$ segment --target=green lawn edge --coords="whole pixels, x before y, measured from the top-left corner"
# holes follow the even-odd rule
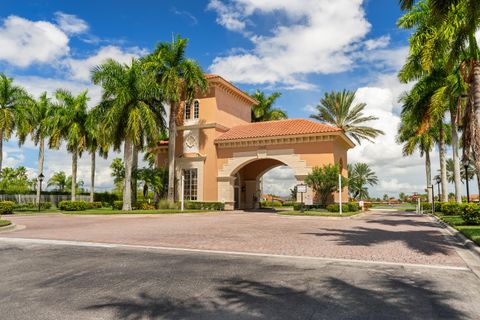
[[[275,213],[280,215],[295,216],[314,216],[333,217],[350,217],[356,215],[360,213],[360,211],[354,212],[344,212],[341,216],[338,212],[318,211],[310,210],[308,211],[304,211],[303,213],[299,211],[278,211]]]
[[[459,215],[453,216],[441,215],[437,214],[437,217],[454,228],[459,231],[465,236],[476,243],[478,245],[480,245],[480,225],[477,226],[473,225],[464,225],[463,219]]]
[[[0,220],[0,227],[3,227],[11,225],[11,221],[7,220]]]
[[[101,209],[91,209],[83,211],[59,211],[63,214],[72,215],[111,215],[134,214],[173,214],[192,213],[196,213],[217,212],[210,210],[172,210],[168,209],[162,210],[163,209],[157,210],[137,210],[127,211],[117,210],[107,209],[109,210]]]

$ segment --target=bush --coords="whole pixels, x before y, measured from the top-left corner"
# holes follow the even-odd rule
[[[355,202],[351,202],[349,203],[348,204],[349,209],[348,211],[352,212],[356,212],[360,210],[359,204]]]
[[[279,201],[261,201],[260,203],[260,207],[263,208],[281,207],[284,205]]]
[[[11,214],[13,213],[14,205],[15,207],[15,202],[11,201],[0,201],[0,215],[5,214]]]
[[[27,211],[38,210],[38,205],[35,203],[22,203],[18,204],[15,204],[14,207],[14,211]],[[50,202],[41,202],[40,205],[40,209],[43,210],[47,210],[51,208],[52,207],[52,203]]]
[[[326,209],[330,212],[339,212],[339,204],[329,204]],[[349,212],[350,210],[349,204],[342,204],[342,212]]]
[[[58,206],[60,210],[69,211],[83,211],[88,209],[88,203],[85,201],[62,201],[60,202],[59,202]]]
[[[176,210],[180,209],[180,203],[176,202],[172,202],[165,199],[161,199],[157,204],[157,208],[160,209],[165,209]]]
[[[103,193],[95,193],[94,196],[94,202],[101,202],[109,206],[113,205],[114,201],[116,201],[118,200],[118,196],[117,195],[112,193],[105,192]]]
[[[154,205],[152,204],[150,204],[146,202],[139,202],[141,203],[137,203],[136,208],[136,209],[141,210],[154,210],[156,209]]]
[[[460,204],[453,202],[447,202],[442,204],[442,213],[446,215],[459,215],[462,213],[464,206],[464,204]]]
[[[447,202],[441,202],[435,201],[435,212],[440,212],[444,211],[442,209],[443,205]]]
[[[89,202],[87,203],[88,209],[95,209],[102,208],[102,202],[98,201],[93,201],[95,202]]]
[[[112,208],[115,210],[122,210],[123,205],[123,201],[114,201],[112,205]]]
[[[188,201],[186,202],[185,203],[185,209],[196,210],[210,210],[219,211],[224,210],[224,203],[218,202],[208,202],[192,201]]]
[[[464,220],[466,224],[473,225],[480,225],[480,205],[471,203],[469,204],[464,205],[461,215],[462,219]]]

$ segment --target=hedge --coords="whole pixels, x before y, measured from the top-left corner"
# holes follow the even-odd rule
[[[88,209],[93,209],[102,208],[103,205],[101,201],[96,201],[92,202],[88,202],[87,205]]]
[[[14,205],[15,207],[15,202],[11,201],[0,201],[0,215],[3,214],[11,214],[13,213]]]
[[[465,222],[467,224],[476,225],[480,225],[480,204],[476,204],[470,203],[469,204],[465,204],[462,211],[460,215]]]
[[[113,205],[114,201],[117,201],[119,198],[117,194],[110,193],[104,192],[106,193],[95,193],[94,196],[94,202],[101,202],[105,204],[108,206]]]
[[[83,211],[88,209],[88,203],[85,201],[62,201],[60,202],[59,202],[58,206],[60,210],[69,211]]]
[[[326,209],[330,212],[339,212],[339,204],[331,204],[326,207]],[[349,204],[342,204],[342,212],[348,212],[350,211],[350,207]]]
[[[165,199],[161,199],[157,204],[157,208],[159,209],[163,209],[176,210],[180,209],[180,203],[178,202],[173,202]]]
[[[186,202],[185,203],[185,209],[196,210],[212,210],[219,211],[224,210],[224,203],[218,202],[208,202],[192,201],[188,201]]]
[[[465,205],[466,204],[461,204],[453,202],[447,202],[442,204],[442,210],[441,212],[446,215],[461,215],[462,211],[463,212]]]
[[[14,207],[14,211],[23,211],[38,210],[38,205],[35,203],[16,203]],[[46,210],[51,209],[52,205],[52,203],[50,202],[40,202],[40,209],[42,210]]]
[[[112,208],[115,210],[122,210],[123,206],[123,201],[114,201],[112,205]]]
[[[356,212],[360,210],[360,207],[358,203],[354,202],[349,202],[351,203],[348,203],[350,213],[351,212]]]
[[[303,207],[305,211],[313,210],[324,209],[325,209],[325,206],[323,205],[318,204],[312,205],[305,205],[304,203]],[[296,212],[297,211],[301,210],[302,204],[298,202],[297,202],[293,204],[293,208]]]

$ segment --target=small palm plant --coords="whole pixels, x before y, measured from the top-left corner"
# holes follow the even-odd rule
[[[251,116],[252,122],[258,122],[276,120],[286,119],[287,115],[285,111],[281,109],[277,108],[273,108],[273,105],[277,99],[282,95],[278,92],[274,92],[270,95],[266,96],[264,92],[258,90],[250,96],[259,102],[258,104],[252,107]]]
[[[362,140],[367,140],[373,142],[373,139],[385,133],[384,132],[364,124],[374,120],[378,120],[378,118],[374,116],[365,116],[363,112],[367,104],[363,103],[358,103],[353,105],[355,98],[355,92],[345,90],[341,92],[337,92],[325,93],[325,96],[321,100],[319,105],[317,106],[318,114],[309,116],[324,123],[332,125],[343,129],[346,134],[360,144]]]

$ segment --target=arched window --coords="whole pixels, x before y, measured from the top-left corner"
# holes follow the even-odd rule
[[[191,105],[190,104],[186,104],[185,109],[185,118],[186,120],[190,119],[191,107]]]
[[[197,99],[194,103],[194,119],[198,119],[199,117],[199,103]]]

